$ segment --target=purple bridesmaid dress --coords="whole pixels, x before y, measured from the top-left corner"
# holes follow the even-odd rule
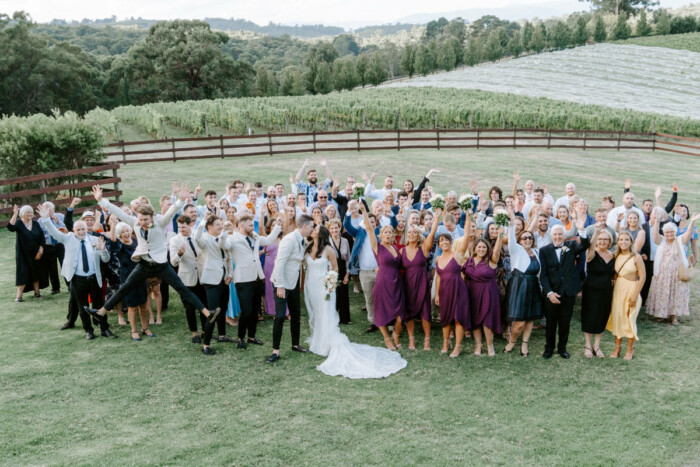
[[[448,326],[456,321],[467,329],[472,329],[471,320],[469,309],[469,293],[466,285],[461,275],[461,268],[453,256],[443,270],[439,265],[437,258],[435,264],[436,272],[440,277],[439,301],[440,313],[440,323],[442,327]]]
[[[483,326],[488,328],[496,334],[501,334],[500,296],[497,280],[497,270],[492,268],[487,261],[482,261],[478,264],[475,264],[474,258],[470,257],[462,267],[469,293],[471,317],[472,327],[477,328]]]
[[[374,289],[373,287],[374,310],[374,318],[376,326],[385,326],[389,324],[398,317],[405,313],[405,300],[403,282],[400,272],[402,262],[401,255],[397,254],[395,258],[390,251],[383,245],[379,244],[377,248],[379,253],[375,254],[378,266],[378,269]]]
[[[401,249],[402,264],[404,269],[404,275],[405,295],[406,299],[405,306],[405,312],[400,315],[403,322],[413,319],[419,316],[424,320],[431,321],[431,315],[430,296],[431,292],[429,278],[426,266],[428,260],[423,253],[422,248],[419,247],[413,260],[409,260],[406,248]]]
[[[265,262],[263,267],[263,271],[265,276],[265,312],[269,315],[275,315],[275,299],[274,301],[276,290],[270,279],[272,274],[278,250],[278,245],[274,243],[264,247],[265,255]],[[287,309],[286,314],[289,315],[289,310]]]

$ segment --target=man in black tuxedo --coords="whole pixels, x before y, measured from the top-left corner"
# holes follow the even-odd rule
[[[557,350],[560,356],[566,359],[570,358],[567,348],[567,344],[574,304],[577,294],[582,290],[580,278],[575,262],[575,257],[589,247],[590,243],[584,228],[585,218],[576,220],[580,242],[576,240],[564,241],[565,229],[560,225],[553,226],[551,232],[552,243],[540,249],[539,256],[541,265],[540,280],[543,292],[546,321],[546,343],[543,356],[546,360],[552,357],[556,341],[557,325],[559,329],[559,339]]]

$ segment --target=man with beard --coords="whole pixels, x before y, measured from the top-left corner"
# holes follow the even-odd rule
[[[327,178],[320,186],[318,185],[317,172],[314,168],[307,171],[307,183],[301,182],[303,173],[309,166],[309,159],[306,159],[297,174],[295,180],[298,192],[306,195],[306,206],[309,206],[317,201],[317,192],[321,189],[328,190],[332,184],[333,176],[330,170],[327,166],[325,159],[320,159],[320,164],[325,170]]]

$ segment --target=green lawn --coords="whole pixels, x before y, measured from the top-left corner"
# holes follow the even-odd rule
[[[616,44],[630,44],[655,47],[663,47],[681,50],[687,50],[700,53],[700,32],[691,33],[657,36],[637,37],[624,40],[615,41]]]
[[[544,331],[535,331],[530,341],[531,357],[523,360],[518,354],[474,357],[472,339],[458,360],[439,355],[440,329],[432,329],[433,352],[403,350],[409,367],[388,379],[356,381],[326,376],[314,369],[324,358],[290,353],[288,325],[282,343],[283,360],[272,367],[264,363],[271,346],[238,352],[233,344],[214,344],[217,356],[205,359],[189,339],[181,304],[174,293],[162,326],[152,326],[157,338],[132,343],[126,328],[112,326],[121,339],[85,341],[81,330],[58,331],[67,309],[67,293],[14,304],[14,237],[4,229],[0,233],[0,257],[5,268],[0,278],[0,298],[6,305],[2,314],[0,419],[1,463],[5,465],[165,464],[170,465],[484,465],[695,465],[700,463],[700,360],[698,280],[692,285],[691,314],[678,328],[640,318],[637,351],[634,361],[585,359],[577,307],[570,340],[571,360],[539,358],[544,344]],[[333,154],[328,165],[341,177],[364,170],[392,173],[398,182],[410,175],[416,182],[431,166],[443,169],[432,182],[439,192],[454,186],[465,192],[472,177],[485,189],[494,183],[509,191],[512,171],[519,168],[522,178],[546,182],[558,197],[569,180],[596,207],[603,193],[621,197],[624,178],[630,177],[639,198],[649,197],[658,183],[667,188],[675,181],[681,188],[681,200],[696,210],[700,207],[699,160],[687,157],[645,152],[515,151],[452,150]],[[239,178],[269,184],[287,179],[300,165],[304,155],[129,165],[119,171],[126,201],[142,193],[156,200],[176,179],[222,190],[226,182]],[[360,294],[352,294],[353,326],[342,327],[352,341],[382,346],[379,334],[366,335]],[[259,338],[271,343],[271,319],[259,326]],[[601,346],[606,355],[612,351],[613,338],[606,332]],[[302,318],[302,339],[308,335],[305,314]],[[496,347],[499,353],[506,343],[500,340]]]

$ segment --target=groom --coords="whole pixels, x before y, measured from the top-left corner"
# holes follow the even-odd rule
[[[274,363],[280,358],[279,353],[280,344],[287,308],[289,309],[292,344],[292,350],[303,353],[308,351],[299,345],[300,329],[300,289],[299,285],[302,261],[304,257],[305,245],[304,239],[310,235],[313,228],[313,219],[306,215],[301,215],[297,220],[297,229],[283,238],[279,244],[277,256],[271,278],[272,283],[276,289],[275,304],[275,315],[273,331],[273,354],[267,359],[267,363]]]

